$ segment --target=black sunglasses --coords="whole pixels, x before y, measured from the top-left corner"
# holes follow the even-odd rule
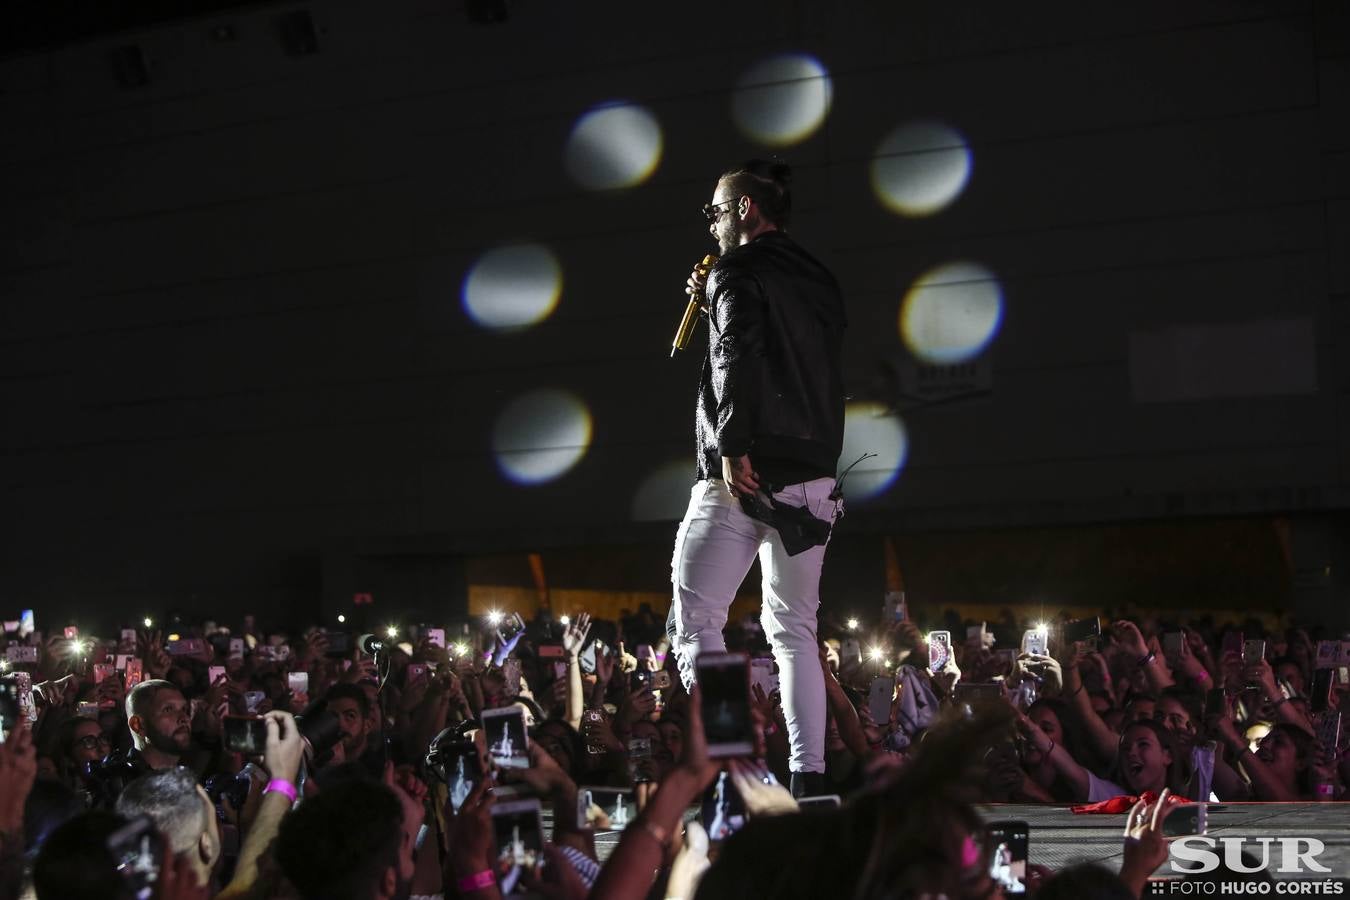
[[[702,208],[703,214],[709,223],[715,223],[721,216],[723,211],[721,207],[738,202],[739,198],[733,198],[716,204],[705,204]]]

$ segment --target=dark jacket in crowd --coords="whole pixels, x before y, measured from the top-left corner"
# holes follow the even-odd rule
[[[710,327],[709,350],[700,379],[696,429],[699,450],[698,479],[721,478],[721,457],[749,455],[758,474],[775,487],[835,475],[844,430],[844,396],[841,367],[842,341],[846,320],[841,292],[833,274],[782,231],[770,231],[727,253],[710,271],[707,288]]]

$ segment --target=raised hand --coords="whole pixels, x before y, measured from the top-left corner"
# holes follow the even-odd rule
[[[227,676],[221,675],[209,686],[204,698],[204,703],[209,707],[214,708],[218,706],[227,699],[230,691],[230,684]]]
[[[1052,742],[1035,721],[1031,719],[1021,710],[1009,703],[1016,716],[1018,729],[1031,743],[1034,748],[1040,752],[1045,752]]]
[[[1244,667],[1243,675],[1247,683],[1260,685],[1265,695],[1266,699],[1274,701],[1283,697],[1272,668],[1267,660],[1263,659]]]
[[[399,800],[403,812],[402,827],[409,845],[413,843],[425,817],[425,801],[429,792],[426,784],[418,779],[411,765],[395,767],[392,762],[386,762],[384,774],[384,782],[394,793]]]
[[[42,699],[44,708],[61,706],[63,700],[60,688],[55,680],[35,683],[32,688],[34,695]]]
[[[675,769],[691,777],[696,790],[693,796],[698,796],[712,781],[719,770],[719,766],[709,758],[705,733],[701,715],[701,691],[696,683],[690,695],[688,718],[681,757],[677,761]]]
[[[818,656],[823,675],[828,679],[835,677],[834,673],[838,663],[838,657],[834,654],[829,645],[822,641],[818,647]]]
[[[621,640],[618,644],[618,658],[620,670],[624,674],[630,674],[637,669],[637,658],[624,649],[624,644]]]
[[[931,680],[935,688],[937,688],[940,696],[951,696],[955,686],[961,678],[962,673],[953,655],[949,655],[942,670],[931,675]]]
[[[1076,669],[1083,665],[1085,658],[1084,648],[1082,642],[1067,642],[1058,648],[1058,653],[1054,654],[1063,670]]]
[[[552,796],[558,792],[567,789],[572,783],[570,777],[540,744],[532,742],[528,749],[530,764],[529,768],[507,769],[501,770],[500,775],[501,780],[508,783],[519,782],[527,784],[532,790],[542,796]]]
[[[447,668],[443,670],[444,674],[443,679],[438,679],[438,683],[447,701],[452,708],[461,709],[467,706],[467,699],[462,680],[454,672]]]
[[[1063,670],[1060,663],[1052,657],[1048,656],[1042,657],[1028,656],[1025,662],[1026,669],[1032,674],[1039,678],[1042,683],[1042,691],[1047,695],[1056,695],[1062,692],[1064,687],[1064,679]]]
[[[316,628],[305,637],[297,654],[297,664],[303,668],[308,667],[311,662],[324,658],[328,651],[330,644],[325,632]]]
[[[221,717],[221,710],[227,706],[228,702],[229,685],[227,677],[223,675],[217,678],[215,682],[211,684],[203,698],[198,715],[198,721],[194,723],[194,731],[215,735],[219,734],[222,728]],[[116,679],[106,679],[105,683]]]
[[[427,697],[431,683],[429,678],[425,677],[406,683],[399,701],[399,711],[411,715],[423,701]]]
[[[583,738],[588,745],[602,746],[609,752],[624,753],[626,749],[615,733],[612,725],[607,718],[601,717],[597,719],[587,718],[583,720],[581,731]]]
[[[574,619],[564,632],[562,639],[563,648],[569,657],[575,657],[579,655],[589,633],[591,625],[590,613],[582,612]]]
[[[1137,625],[1127,620],[1120,620],[1114,624],[1114,630],[1117,641],[1121,647],[1136,658],[1141,658],[1147,656],[1149,652],[1149,648]]]
[[[109,704],[121,710],[125,700],[125,689],[121,673],[114,673],[111,677],[107,677],[97,685],[95,692],[96,699],[101,705]]]
[[[446,648],[432,642],[429,637],[422,637],[415,649],[414,660],[434,663],[438,669],[442,667],[449,667],[450,655]]]
[[[358,683],[365,680],[378,681],[378,674],[374,660],[370,657],[363,656],[359,649],[353,651],[351,666],[342,674],[340,681],[347,683]]]
[[[469,793],[457,814],[447,798],[444,814],[449,823],[446,833],[447,866],[451,877],[448,881],[453,884],[468,876],[493,868],[490,856],[493,833],[491,810],[494,802],[491,776],[485,776]]]
[[[711,864],[708,857],[709,841],[706,832],[698,821],[687,822],[683,845],[672,863],[666,893],[668,897],[693,897],[699,880]]]
[[[775,781],[768,770],[747,760],[733,759],[728,762],[729,777],[742,797],[747,811],[753,816],[797,811],[798,806],[790,791]]]
[[[1211,730],[1226,742],[1233,750],[1239,750],[1247,747],[1247,741],[1238,731],[1232,714],[1230,697],[1225,694],[1224,701],[1220,710],[1205,709],[1205,720],[1207,729]]]
[[[1095,651],[1088,654],[1085,659],[1085,665],[1093,665],[1100,676],[1103,689],[1110,690],[1112,685],[1112,678],[1109,665],[1105,656],[1099,651]]]
[[[291,714],[281,711],[267,712],[263,717],[266,723],[267,735],[263,758],[263,765],[272,777],[294,782],[304,753],[304,740],[300,734],[298,724]]]
[[[72,673],[57,679],[51,680],[35,685],[35,689],[43,698],[49,707],[59,707],[65,705],[72,705],[78,694],[79,682],[78,677]]]
[[[1193,655],[1190,641],[1183,636],[1176,660],[1177,670],[1196,682],[1203,682],[1208,679],[1208,674],[1203,663]]]
[[[145,647],[142,656],[145,671],[148,676],[155,679],[163,679],[172,666],[172,659],[163,646],[161,632],[156,631]]]
[[[1139,896],[1149,876],[1168,859],[1168,844],[1162,833],[1162,820],[1168,805],[1170,790],[1166,788],[1152,805],[1140,800],[1127,815],[1122,863],[1119,877]]]
[[[24,823],[23,818],[25,803],[37,776],[37,759],[32,737],[25,722],[13,729],[0,747],[0,833],[11,834],[23,834]]]
[[[595,656],[595,673],[598,685],[608,685],[613,675],[615,668],[615,657],[607,653],[600,652],[598,647]]]
[[[630,692],[625,696],[618,710],[618,717],[621,727],[625,729],[630,728],[632,724],[650,717],[656,707],[656,701],[650,687],[644,686],[640,691]]]
[[[522,872],[521,883],[534,894],[552,900],[586,900],[589,892],[583,880],[561,851],[554,844],[545,844],[543,851],[546,863],[540,872],[528,871]]]

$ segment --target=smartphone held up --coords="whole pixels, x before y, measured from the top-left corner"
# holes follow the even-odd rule
[[[428,770],[447,786],[448,799],[454,811],[458,812],[473,789],[483,780],[484,771],[478,745],[471,738],[452,735],[446,740],[438,739],[429,751],[426,760]]]
[[[1043,626],[1025,630],[1022,639],[1021,649],[1023,653],[1037,656],[1048,656],[1048,629]]]
[[[990,878],[1008,895],[1025,895],[1027,891],[1027,869],[1029,845],[1029,826],[1026,821],[1004,820],[989,822],[986,828],[986,844],[989,862],[988,869]]]
[[[250,756],[262,755],[266,748],[267,733],[265,720],[254,716],[226,716],[223,720],[223,742],[225,750]]]
[[[745,652],[704,653],[697,658],[697,679],[701,694],[701,715],[710,758],[745,756],[754,752],[755,736],[751,717],[749,659]]]
[[[930,672],[935,674],[941,672],[952,658],[952,644],[950,631],[940,630],[929,633],[927,642],[929,659],[928,666]]]
[[[502,708],[484,710],[481,717],[489,755],[495,765],[501,768],[529,768],[528,738],[524,720],[524,711],[519,705]]]
[[[521,880],[526,873],[537,873],[544,860],[544,834],[541,815],[541,805],[538,799],[528,799],[494,804],[491,813],[495,843],[497,848],[496,871],[498,875],[498,885],[504,895],[522,890]]]

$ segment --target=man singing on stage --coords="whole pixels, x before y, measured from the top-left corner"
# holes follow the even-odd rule
[[[673,599],[669,628],[686,687],[693,682],[697,654],[725,650],[723,631],[734,595],[758,553],[763,576],[761,621],[779,665],[794,795],[822,794],[827,698],[818,656],[817,621],[820,575],[831,525],[843,509],[833,492],[845,421],[840,352],[846,320],[840,290],[833,274],[788,236],[791,170],[785,163],[753,160],[722,175],[704,212],[722,255],[711,268],[696,267],[686,289],[696,298],[705,296],[711,336],[700,379],[696,419],[698,481],[677,534],[672,565]]]

